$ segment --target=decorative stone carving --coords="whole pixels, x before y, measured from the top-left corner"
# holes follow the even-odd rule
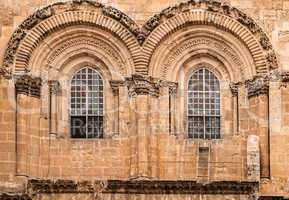
[[[48,83],[50,95],[51,94],[57,95],[58,94],[60,89],[60,85],[59,81],[55,80],[49,80]]]
[[[132,77],[128,78],[126,78],[127,86],[128,84],[129,95],[132,97],[138,95],[149,95],[157,97],[159,96],[159,86],[154,78],[137,74],[133,74]]]
[[[118,96],[119,94],[119,88],[120,86],[124,86],[125,84],[125,82],[123,81],[119,81],[111,80],[110,83],[112,90],[114,96]]]
[[[0,199],[3,200],[32,200],[32,199],[29,195],[25,194],[14,194],[4,193],[0,193]]]
[[[220,52],[224,54],[235,63],[237,67],[238,65],[240,68],[241,73],[243,73],[244,64],[241,60],[237,54],[232,48],[225,44],[218,41],[206,38],[198,38],[194,39],[185,41],[185,43],[180,44],[175,48],[171,51],[169,53],[166,57],[165,62],[161,64],[161,76],[164,80],[169,70],[173,65],[173,64],[178,57],[183,54],[183,52],[190,50],[191,52],[195,47],[195,49],[201,46],[205,46],[209,49],[215,49]]]
[[[280,76],[281,78],[281,83],[280,87],[285,87],[286,88],[289,84],[289,72],[283,72],[283,74],[282,72]]]
[[[277,58],[275,54],[274,50],[271,50],[267,52],[266,58],[270,69],[276,69],[278,66]]]
[[[260,44],[264,49],[264,55],[267,55],[267,67],[276,68],[278,64],[276,56],[268,39],[264,36],[265,34],[252,18],[249,17],[244,13],[226,3],[212,0],[189,0],[186,2],[179,3],[178,5],[170,7],[157,14],[147,21],[141,28],[129,17],[120,11],[112,7],[103,5],[97,2],[89,0],[75,0],[73,1],[56,3],[37,11],[23,22],[14,32],[9,42],[5,53],[2,67],[9,69],[4,72],[6,73],[12,70],[9,70],[14,67],[15,55],[21,42],[28,32],[38,24],[44,20],[53,16],[57,13],[62,12],[64,7],[68,9],[63,11],[67,12],[71,12],[73,11],[72,7],[77,7],[76,11],[89,7],[89,10],[101,13],[104,15],[114,19],[124,26],[136,39],[140,45],[143,45],[145,41],[155,29],[165,22],[170,18],[178,16],[179,14],[201,9],[205,11],[217,13],[231,18],[232,19],[236,20],[246,27],[251,31],[253,36],[258,39]]]
[[[248,180],[253,181],[260,181],[260,156],[259,141],[259,137],[255,135],[249,135],[247,141],[247,176]]]
[[[100,49],[105,52],[106,55],[115,61],[118,65],[120,69],[120,72],[124,75],[126,74],[126,70],[124,65],[124,61],[122,60],[121,59],[121,55],[117,51],[112,48],[106,43],[103,41],[96,38],[91,39],[82,37],[67,41],[61,46],[57,49],[55,49],[51,55],[49,57],[46,64],[48,66],[50,66],[57,57],[61,55],[68,49],[73,47],[82,45],[91,46],[95,48]]]
[[[272,48],[272,44],[271,46],[269,39],[265,33],[261,33],[260,36],[260,43],[265,50],[267,50],[271,48]]]
[[[83,181],[63,180],[46,180],[30,179],[27,185],[27,189],[30,194],[49,193],[100,193],[106,188],[107,184],[105,181]]]
[[[258,182],[239,182],[231,181],[211,182],[207,184],[194,181],[157,181],[147,180],[125,181],[110,181],[109,179],[107,187],[105,191],[107,193],[114,193],[135,194],[139,193],[152,194],[250,194],[255,192],[258,188]]]
[[[159,80],[157,83],[157,84],[159,88],[162,87],[168,87],[169,89],[169,94],[171,95],[175,95],[177,92],[178,87],[178,83],[169,81],[165,81]]]
[[[230,85],[229,85],[233,96],[236,97],[234,96],[238,96],[240,83],[230,83]]]
[[[27,32],[28,31],[43,20],[53,15],[54,14],[54,10],[52,6],[49,6],[44,8],[37,11],[26,19],[14,32],[8,43],[8,46],[5,52],[3,64],[3,68],[11,68],[14,61],[14,57],[22,39],[26,36]]]
[[[248,90],[248,98],[260,95],[268,95],[269,89],[269,77],[267,76],[263,77],[255,77],[254,79],[246,81],[246,85]]]
[[[16,93],[19,94],[23,94],[35,97],[40,98],[41,94],[41,90],[42,82],[41,78],[35,77],[37,78],[32,78],[31,76],[27,75],[23,75],[18,78],[17,79],[15,85]]]

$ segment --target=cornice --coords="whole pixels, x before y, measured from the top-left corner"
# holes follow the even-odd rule
[[[16,93],[19,94],[23,94],[35,97],[40,98],[41,94],[41,90],[42,82],[41,78],[37,77],[32,77],[28,75],[23,75],[18,77],[17,77],[15,85]]]
[[[49,193],[112,193],[135,194],[247,194],[247,195],[256,193],[258,190],[259,182],[246,182],[228,181],[224,181],[205,183],[201,183],[194,181],[167,181],[145,180],[119,180],[97,181],[83,181],[61,180],[29,180],[28,185],[28,190],[30,194]]]
[[[0,199],[3,200],[32,200],[32,198],[27,194],[10,193],[9,193],[0,193]]]

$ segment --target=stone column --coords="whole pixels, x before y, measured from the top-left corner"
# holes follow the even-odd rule
[[[232,116],[233,122],[233,126],[232,130],[234,131],[234,134],[238,134],[239,132],[239,84],[233,83],[232,84],[231,82],[230,87],[232,93],[233,101],[233,107],[232,105],[233,109]]]
[[[13,80],[9,78],[5,78],[0,70],[0,159],[1,163],[0,170],[1,175],[0,178],[0,182],[7,181],[13,181],[15,173],[16,162],[15,149],[16,142],[15,135],[15,128],[16,124],[15,115],[15,90]]]
[[[134,165],[135,160],[137,163],[136,169],[131,167],[133,174],[131,171],[132,178],[140,179],[147,178],[151,178],[151,160],[150,156],[151,144],[150,146],[152,134],[151,130],[153,130],[151,126],[151,121],[156,121],[153,119],[151,119],[150,110],[151,110],[150,106],[151,102],[156,100],[155,98],[159,97],[159,85],[156,80],[151,77],[144,76],[134,74],[131,78],[127,78],[127,83],[129,90],[128,92],[130,96],[131,108],[134,111],[132,115],[136,118],[132,121],[136,123],[135,130],[135,139],[132,135],[132,141],[136,141],[136,146],[132,145],[131,166],[135,166]],[[158,125],[161,127],[161,124]]]
[[[33,78],[28,75],[23,75],[17,79],[15,84],[16,98],[16,149],[16,176],[27,176],[31,175],[36,176],[40,172],[38,171],[39,165],[39,155],[33,153],[40,147],[39,142],[38,132],[40,127],[39,125],[40,113],[40,102],[41,82],[41,78]]]
[[[260,152],[261,168],[260,172],[261,174],[261,178],[270,178],[270,152],[269,133],[270,135],[269,128],[269,100],[268,96],[269,90],[269,80],[264,78],[257,78],[247,82],[248,91],[249,105],[249,116],[250,120],[249,125],[250,134],[259,136],[260,142]]]
[[[58,95],[60,88],[60,84],[58,81],[54,80],[50,80],[48,83],[49,87],[49,134],[54,134],[56,135],[58,131],[58,117],[59,119],[58,112]]]

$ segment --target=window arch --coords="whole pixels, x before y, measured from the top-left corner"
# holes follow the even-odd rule
[[[212,72],[205,68],[201,68],[193,73],[189,79],[188,85],[187,96],[187,113],[188,135],[189,138],[206,139],[219,139],[220,137],[221,118],[220,109],[220,84],[218,78]]]
[[[104,87],[103,80],[101,76],[97,70],[88,67],[84,67],[76,73],[73,77],[71,81],[71,88],[70,92],[71,96],[70,103],[70,118],[71,122],[70,126],[72,138],[103,138],[104,132],[103,128],[104,122]]]

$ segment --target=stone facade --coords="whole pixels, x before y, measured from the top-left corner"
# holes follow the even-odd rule
[[[257,199],[289,199],[289,59],[289,1],[285,0],[192,0],[184,1],[168,0],[150,1],[115,0],[98,2],[90,0],[52,1],[30,0],[1,0],[0,5],[0,99],[0,199],[104,199],[234,199],[238,200]],[[104,139],[72,139],[70,135],[69,103],[71,77],[85,65],[98,70],[104,81]],[[220,82],[221,114],[221,139],[208,140],[187,138],[187,84],[189,76],[203,65],[217,76]]]

